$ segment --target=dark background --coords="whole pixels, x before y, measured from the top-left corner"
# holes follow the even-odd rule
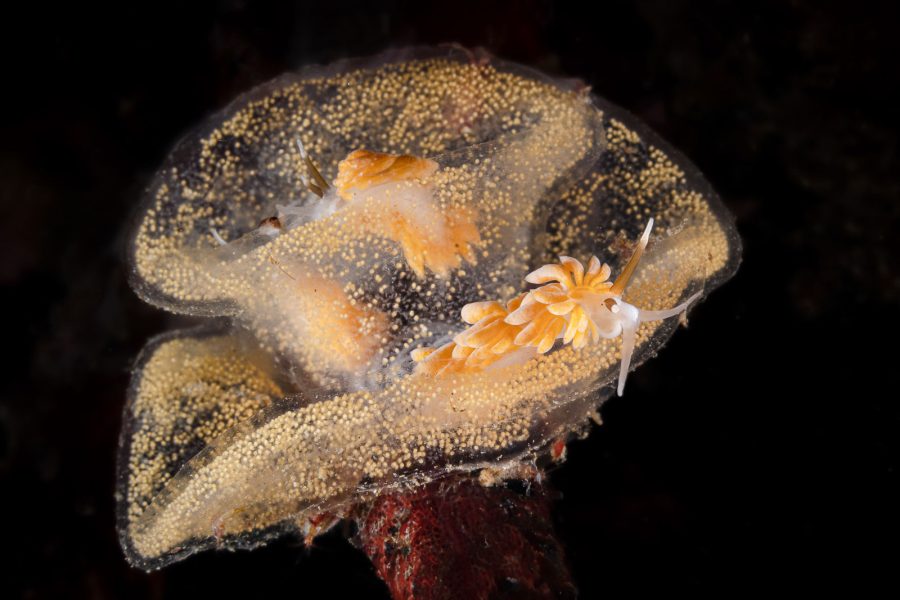
[[[204,553],[150,576],[126,566],[114,531],[114,460],[130,364],[147,338],[170,327],[175,319],[140,302],[125,283],[123,225],[152,174],[181,134],[239,93],[296,66],[411,44],[451,41],[484,46],[501,57],[587,80],[596,92],[640,116],[701,168],[735,214],[746,250],[738,275],[693,312],[690,325],[629,379],[629,394],[602,407],[605,425],[569,448],[569,462],[551,476],[562,497],[556,508],[557,529],[583,598],[659,595],[851,591],[855,597],[897,585],[900,418],[895,341],[900,285],[895,271],[900,190],[898,143],[898,10],[860,1],[837,5],[773,0],[739,4],[688,1],[596,2],[591,7],[543,2],[330,3],[268,7],[241,1],[173,6],[143,1],[111,12],[71,3],[64,11],[43,5],[3,16],[0,154],[0,285],[5,325],[0,404],[0,504],[3,532],[0,596],[7,597],[384,597],[386,593],[363,555],[333,533],[309,551],[290,538],[251,553]]]

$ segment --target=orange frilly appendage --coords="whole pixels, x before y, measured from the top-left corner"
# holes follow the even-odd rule
[[[462,208],[445,215],[443,225],[425,229],[419,228],[400,211],[391,212],[391,221],[387,224],[390,237],[400,243],[405,259],[418,278],[424,278],[426,266],[439,277],[446,277],[452,269],[458,269],[462,264],[462,258],[471,264],[475,264],[477,259],[472,248],[480,243],[480,237],[471,212]]]
[[[420,348],[413,351],[412,358],[419,362],[417,372],[438,375],[467,371],[480,371],[499,360],[515,347],[515,340],[522,328],[508,324],[505,320],[509,314],[518,309],[528,294],[523,294],[511,300],[505,305],[496,301],[479,302],[467,304],[462,310],[462,318],[470,327],[457,335],[454,340],[436,349]]]
[[[417,277],[424,278],[426,267],[440,277],[446,277],[452,269],[460,268],[462,259],[473,264],[477,261],[473,248],[482,242],[475,223],[476,211],[462,207],[441,210],[435,203],[428,186],[428,179],[438,170],[438,164],[432,160],[408,155],[395,155],[360,149],[350,153],[338,166],[338,175],[334,182],[337,193],[344,200],[353,200],[354,194],[388,183],[408,182],[421,187],[409,196],[413,203],[394,203],[385,220],[371,225],[400,244],[405,259]],[[427,216],[428,225],[423,227],[423,216]],[[421,195],[421,190],[426,190],[428,195]]]
[[[351,201],[353,190],[362,191],[381,184],[416,179],[426,179],[437,171],[439,165],[432,160],[408,155],[396,155],[359,149],[350,153],[338,166],[338,174],[333,184],[341,198]]]
[[[595,255],[591,257],[586,273],[581,261],[562,255],[558,264],[546,265],[529,274],[525,279],[530,283],[547,284],[530,292],[538,305],[534,312],[544,310],[565,319],[566,323],[563,339],[564,344],[572,343],[577,350],[586,344],[588,331],[595,342],[599,339],[599,333],[596,325],[586,312],[582,302],[590,296],[609,295],[609,291],[613,284],[608,281],[611,271],[609,266],[600,262]],[[510,315],[513,321],[526,319],[531,315]]]

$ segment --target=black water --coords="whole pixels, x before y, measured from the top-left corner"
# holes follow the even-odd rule
[[[896,267],[900,177],[897,9],[866,4],[763,0],[752,3],[658,1],[599,3],[591,9],[543,2],[335,3],[315,9],[292,4],[270,9],[239,1],[187,6],[137,2],[111,12],[71,3],[64,11],[38,5],[4,14],[0,40],[4,105],[0,123],[0,296],[5,317],[3,375],[0,385],[0,500],[6,556],[0,566],[0,596],[16,598],[384,597],[386,592],[361,554],[333,534],[309,552],[290,539],[252,553],[200,555],[151,576],[127,567],[116,541],[113,512],[114,458],[130,362],[149,336],[171,327],[173,319],[140,302],[127,286],[121,258],[122,228],[142,189],[175,140],[199,119],[240,92],[295,66],[411,44],[451,41],[484,46],[499,56],[587,80],[596,92],[642,117],[701,167],[736,216],[746,249],[739,275],[693,313],[689,329],[679,332],[659,356],[630,377],[627,396],[604,406],[605,426],[569,449],[570,461],[551,478],[563,496],[557,508],[558,530],[584,598],[657,595],[849,591],[857,598],[878,587],[896,587],[900,418],[895,342],[900,291]]]

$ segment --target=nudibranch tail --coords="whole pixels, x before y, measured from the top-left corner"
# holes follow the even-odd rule
[[[666,319],[683,313],[701,293],[694,294],[686,301],[673,308],[665,310],[643,310],[624,301],[622,295],[635,271],[648,244],[654,222],[651,217],[640,238],[631,257],[614,283],[608,281],[612,269],[593,255],[586,270],[578,259],[561,255],[559,263],[545,265],[528,274],[524,280],[541,286],[517,297],[505,305],[494,301],[469,303],[462,308],[461,316],[470,327],[456,335],[453,340],[437,349],[419,348],[412,354],[418,373],[439,376],[455,372],[478,371],[500,364],[506,365],[519,360],[502,360],[515,355],[517,359],[525,359],[550,351],[557,338],[579,350],[590,340],[609,339],[622,336],[617,394],[622,395],[636,345],[639,323]],[[530,348],[535,350],[529,353],[522,351]]]

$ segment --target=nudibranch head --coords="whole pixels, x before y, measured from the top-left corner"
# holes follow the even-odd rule
[[[627,371],[653,355],[675,330],[677,314],[732,275],[741,255],[731,218],[696,169],[630,115],[598,98],[577,82],[555,80],[528,69],[452,47],[406,51],[287,75],[244,95],[178,144],[150,187],[130,247],[134,287],[143,298],[172,312],[221,318],[206,328],[169,334],[148,344],[135,370],[122,438],[119,478],[121,540],[131,562],[152,569],[207,547],[249,548],[286,531],[303,531],[321,512],[337,513],[391,486],[415,485],[445,473],[532,459],[553,441],[577,429],[617,384],[621,395]]]

